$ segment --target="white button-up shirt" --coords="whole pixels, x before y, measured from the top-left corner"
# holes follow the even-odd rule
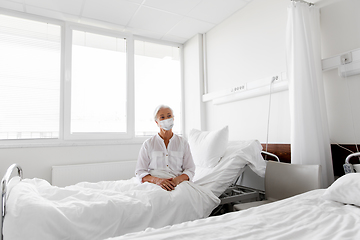
[[[183,138],[175,134],[170,138],[167,149],[163,139],[157,134],[144,142],[140,150],[139,154],[136,168],[135,173],[137,177],[141,182],[143,177],[150,174],[150,171],[155,170],[166,173],[170,175],[179,176],[185,173],[191,181],[195,173],[195,167],[188,142]]]

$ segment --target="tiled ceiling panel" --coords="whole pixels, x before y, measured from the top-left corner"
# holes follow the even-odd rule
[[[81,13],[82,3],[83,5],[83,0],[23,0],[22,2],[26,5],[32,6],[60,12],[76,15],[78,15]]]
[[[188,39],[192,37],[198,33],[204,33],[208,31],[210,29],[216,25],[214,24],[187,17],[185,17],[175,26],[168,32],[168,34],[180,37],[184,37]]]
[[[190,12],[193,8],[199,4],[202,0],[152,0],[146,0],[144,3],[145,6],[149,6],[155,8],[166,11],[182,15],[185,15]]]
[[[140,4],[144,2],[144,0],[126,0],[126,1],[134,3]]]
[[[130,1],[116,0],[86,0],[86,4],[85,4],[83,9],[82,16],[88,18],[92,18],[103,21],[113,23],[119,24],[124,26],[128,23],[139,7],[139,4],[128,2]]]
[[[246,6],[251,0],[0,0],[0,7],[2,8],[44,16],[72,22],[81,23],[93,26],[102,27],[145,37],[181,43],[185,42],[197,33],[205,33],[240,9]]]
[[[17,11],[23,12],[24,8],[23,4],[15,2],[16,1],[8,1],[0,0],[0,7],[6,9]]]
[[[165,34],[176,24],[183,18],[183,16],[167,12],[153,8],[142,6],[134,16],[130,22],[129,27],[152,31]]]
[[[240,9],[247,5],[248,2],[243,0],[205,0],[207,1],[203,1],[193,9],[191,11],[188,15],[188,16],[201,20],[216,24],[221,22],[239,9]],[[222,4],[219,3],[221,2]]]

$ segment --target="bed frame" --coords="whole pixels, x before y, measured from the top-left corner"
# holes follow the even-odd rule
[[[7,186],[14,170],[17,169],[17,173],[21,181],[23,178],[23,173],[22,169],[19,165],[15,164],[12,164],[7,170],[4,176],[1,181],[1,190],[2,194],[1,201],[1,219],[0,226],[0,240],[3,240],[3,224],[4,218],[6,211],[7,190]]]
[[[252,187],[239,185],[239,179],[244,175],[244,171],[231,186],[228,187],[223,194],[219,197],[221,201],[218,207],[214,209],[210,216],[214,216],[224,214],[228,212],[232,212],[235,204],[243,203],[256,201],[260,201],[265,199],[265,191],[261,189],[257,189]],[[269,156],[274,161],[281,162],[278,156],[272,153],[265,151],[261,151],[261,155]]]
[[[343,165],[345,174],[356,172],[360,172],[360,164],[352,164],[350,163],[350,159],[353,157],[360,157],[360,152],[355,152],[357,153],[353,153],[347,156],[345,160],[345,164]]]

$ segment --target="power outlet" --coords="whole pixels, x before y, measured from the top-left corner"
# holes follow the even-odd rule
[[[352,53],[350,52],[342,55],[341,56],[341,64],[343,65],[348,64],[352,62]]]
[[[272,76],[272,82],[276,82],[281,80],[282,79],[278,76],[274,76],[273,78]]]
[[[233,93],[246,90],[246,84],[242,84],[244,85],[237,86],[231,89],[231,93]]]

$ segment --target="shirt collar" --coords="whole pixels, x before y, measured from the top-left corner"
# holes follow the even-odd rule
[[[156,136],[158,139],[164,141],[159,134],[158,132],[156,135]],[[169,142],[174,138],[176,134],[174,132],[172,136],[169,140]]]

